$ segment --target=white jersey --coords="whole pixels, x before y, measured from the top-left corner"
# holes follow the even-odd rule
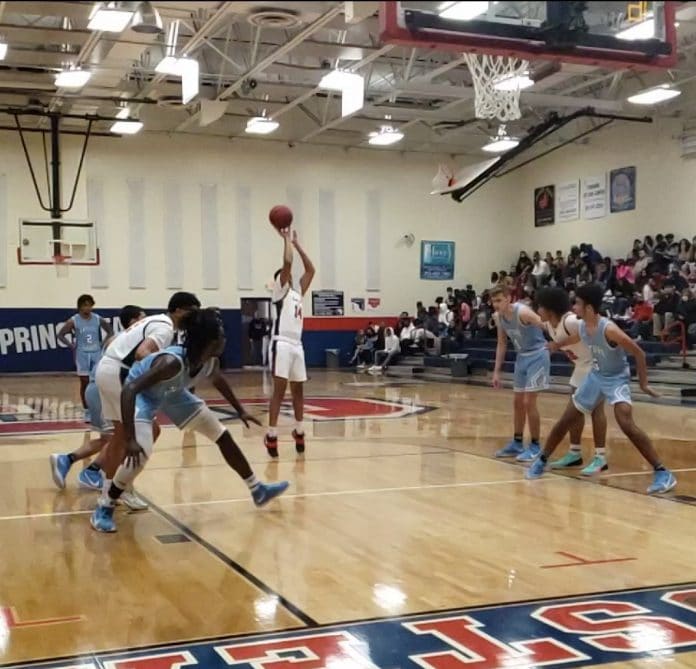
[[[282,287],[278,278],[274,283],[272,298],[273,304],[273,316],[272,337],[274,341],[284,341],[294,344],[300,344],[303,330],[303,318],[302,295],[289,284]]]
[[[578,334],[580,321],[574,313],[570,312],[560,319],[558,326],[554,327],[548,322],[544,323],[546,330],[553,341],[558,342]],[[573,361],[577,368],[589,368],[592,366],[593,358],[591,351],[584,343],[580,342],[563,348],[563,350],[571,352],[574,357]]]
[[[120,333],[113,339],[104,352],[104,357],[113,359],[127,367],[131,367],[135,359],[135,353],[140,344],[147,339],[152,339],[157,345],[160,350],[172,345],[175,339],[175,332],[173,322],[167,314],[161,314],[147,317],[135,323],[128,329]]]

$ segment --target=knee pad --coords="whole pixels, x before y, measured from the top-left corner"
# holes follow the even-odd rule
[[[210,409],[206,406],[190,421],[186,424],[186,429],[202,434],[213,442],[217,442],[218,440],[226,430],[224,426],[214,415]]]

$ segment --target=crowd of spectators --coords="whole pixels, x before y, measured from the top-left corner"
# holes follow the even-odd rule
[[[690,346],[696,343],[696,238],[676,241],[673,234],[659,234],[634,240],[633,245],[623,257],[614,259],[603,255],[589,243],[573,246],[567,255],[561,251],[529,254],[521,250],[515,263],[509,269],[492,272],[489,287],[477,293],[470,284],[464,289],[447,288],[445,295],[437,297],[430,307],[418,301],[413,316],[403,311],[394,329],[394,336],[399,338],[401,353],[421,350],[437,353],[457,350],[465,339],[481,339],[497,337],[489,291],[500,284],[508,287],[514,299],[533,306],[536,289],[546,285],[565,287],[573,300],[576,287],[589,283],[600,283],[606,292],[602,313],[611,318],[634,338],[648,340],[659,339],[666,327],[671,327],[675,320],[684,324]],[[371,351],[384,350],[378,332],[362,333],[366,341],[357,346],[367,346],[370,339],[374,339]],[[375,361],[372,354],[363,353],[364,364]]]

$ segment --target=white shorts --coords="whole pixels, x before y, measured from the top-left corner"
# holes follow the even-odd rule
[[[102,415],[106,420],[122,422],[121,411],[121,401],[122,377],[126,375],[128,370],[124,369],[119,362],[104,355],[98,364],[96,371],[95,380],[98,388],[102,406]]]
[[[584,380],[592,369],[592,365],[581,365],[575,364],[573,372],[569,382],[569,385],[574,389],[578,389]]]
[[[277,340],[272,342],[270,356],[270,366],[273,375],[294,382],[305,382],[307,379],[304,352],[303,347],[301,343],[295,344],[284,341]]]

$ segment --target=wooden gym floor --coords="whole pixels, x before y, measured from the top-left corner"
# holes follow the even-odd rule
[[[117,511],[118,533],[100,536],[87,523],[97,493],[78,489],[74,470],[64,491],[54,489],[47,456],[78,447],[87,434],[65,418],[77,397],[77,381],[71,377],[4,377],[0,448],[0,665],[166,644],[447,610],[476,608],[518,602],[611,592],[637,615],[648,597],[664,602],[664,595],[695,581],[696,461],[693,444],[696,416],[693,409],[640,403],[635,408],[637,420],[653,437],[666,465],[675,470],[679,483],[675,492],[658,499],[643,494],[652,474],[610,419],[609,472],[594,480],[581,480],[577,470],[527,483],[521,465],[492,459],[492,453],[510,438],[512,392],[443,383],[407,383],[337,372],[313,372],[306,389],[308,450],[304,458],[296,457],[289,436],[291,420],[284,417],[280,461],[270,462],[261,443],[262,429],[245,430],[236,420],[228,424],[260,477],[271,480],[290,479],[292,487],[284,497],[263,509],[254,508],[243,485],[225,465],[214,444],[166,428],[136,488],[153,504],[148,512]],[[663,621],[667,615],[682,632],[657,641],[640,641],[640,625],[622,628],[636,650],[633,655],[601,653],[573,638],[588,658],[566,666],[696,667],[696,591],[680,605],[654,604]],[[263,402],[270,387],[259,371],[229,375],[239,397],[255,400],[253,412],[264,417]],[[542,666],[508,661],[476,662],[473,654],[459,665],[400,659],[388,668]],[[519,618],[518,639],[555,635],[517,607],[497,609]],[[560,414],[568,397],[547,394],[540,400],[545,434]],[[34,427],[47,433],[27,434],[28,406],[39,406],[60,411]],[[285,661],[237,666],[384,667],[373,657],[373,663],[315,664]],[[496,633],[493,618],[485,631],[511,644],[510,630]]]

